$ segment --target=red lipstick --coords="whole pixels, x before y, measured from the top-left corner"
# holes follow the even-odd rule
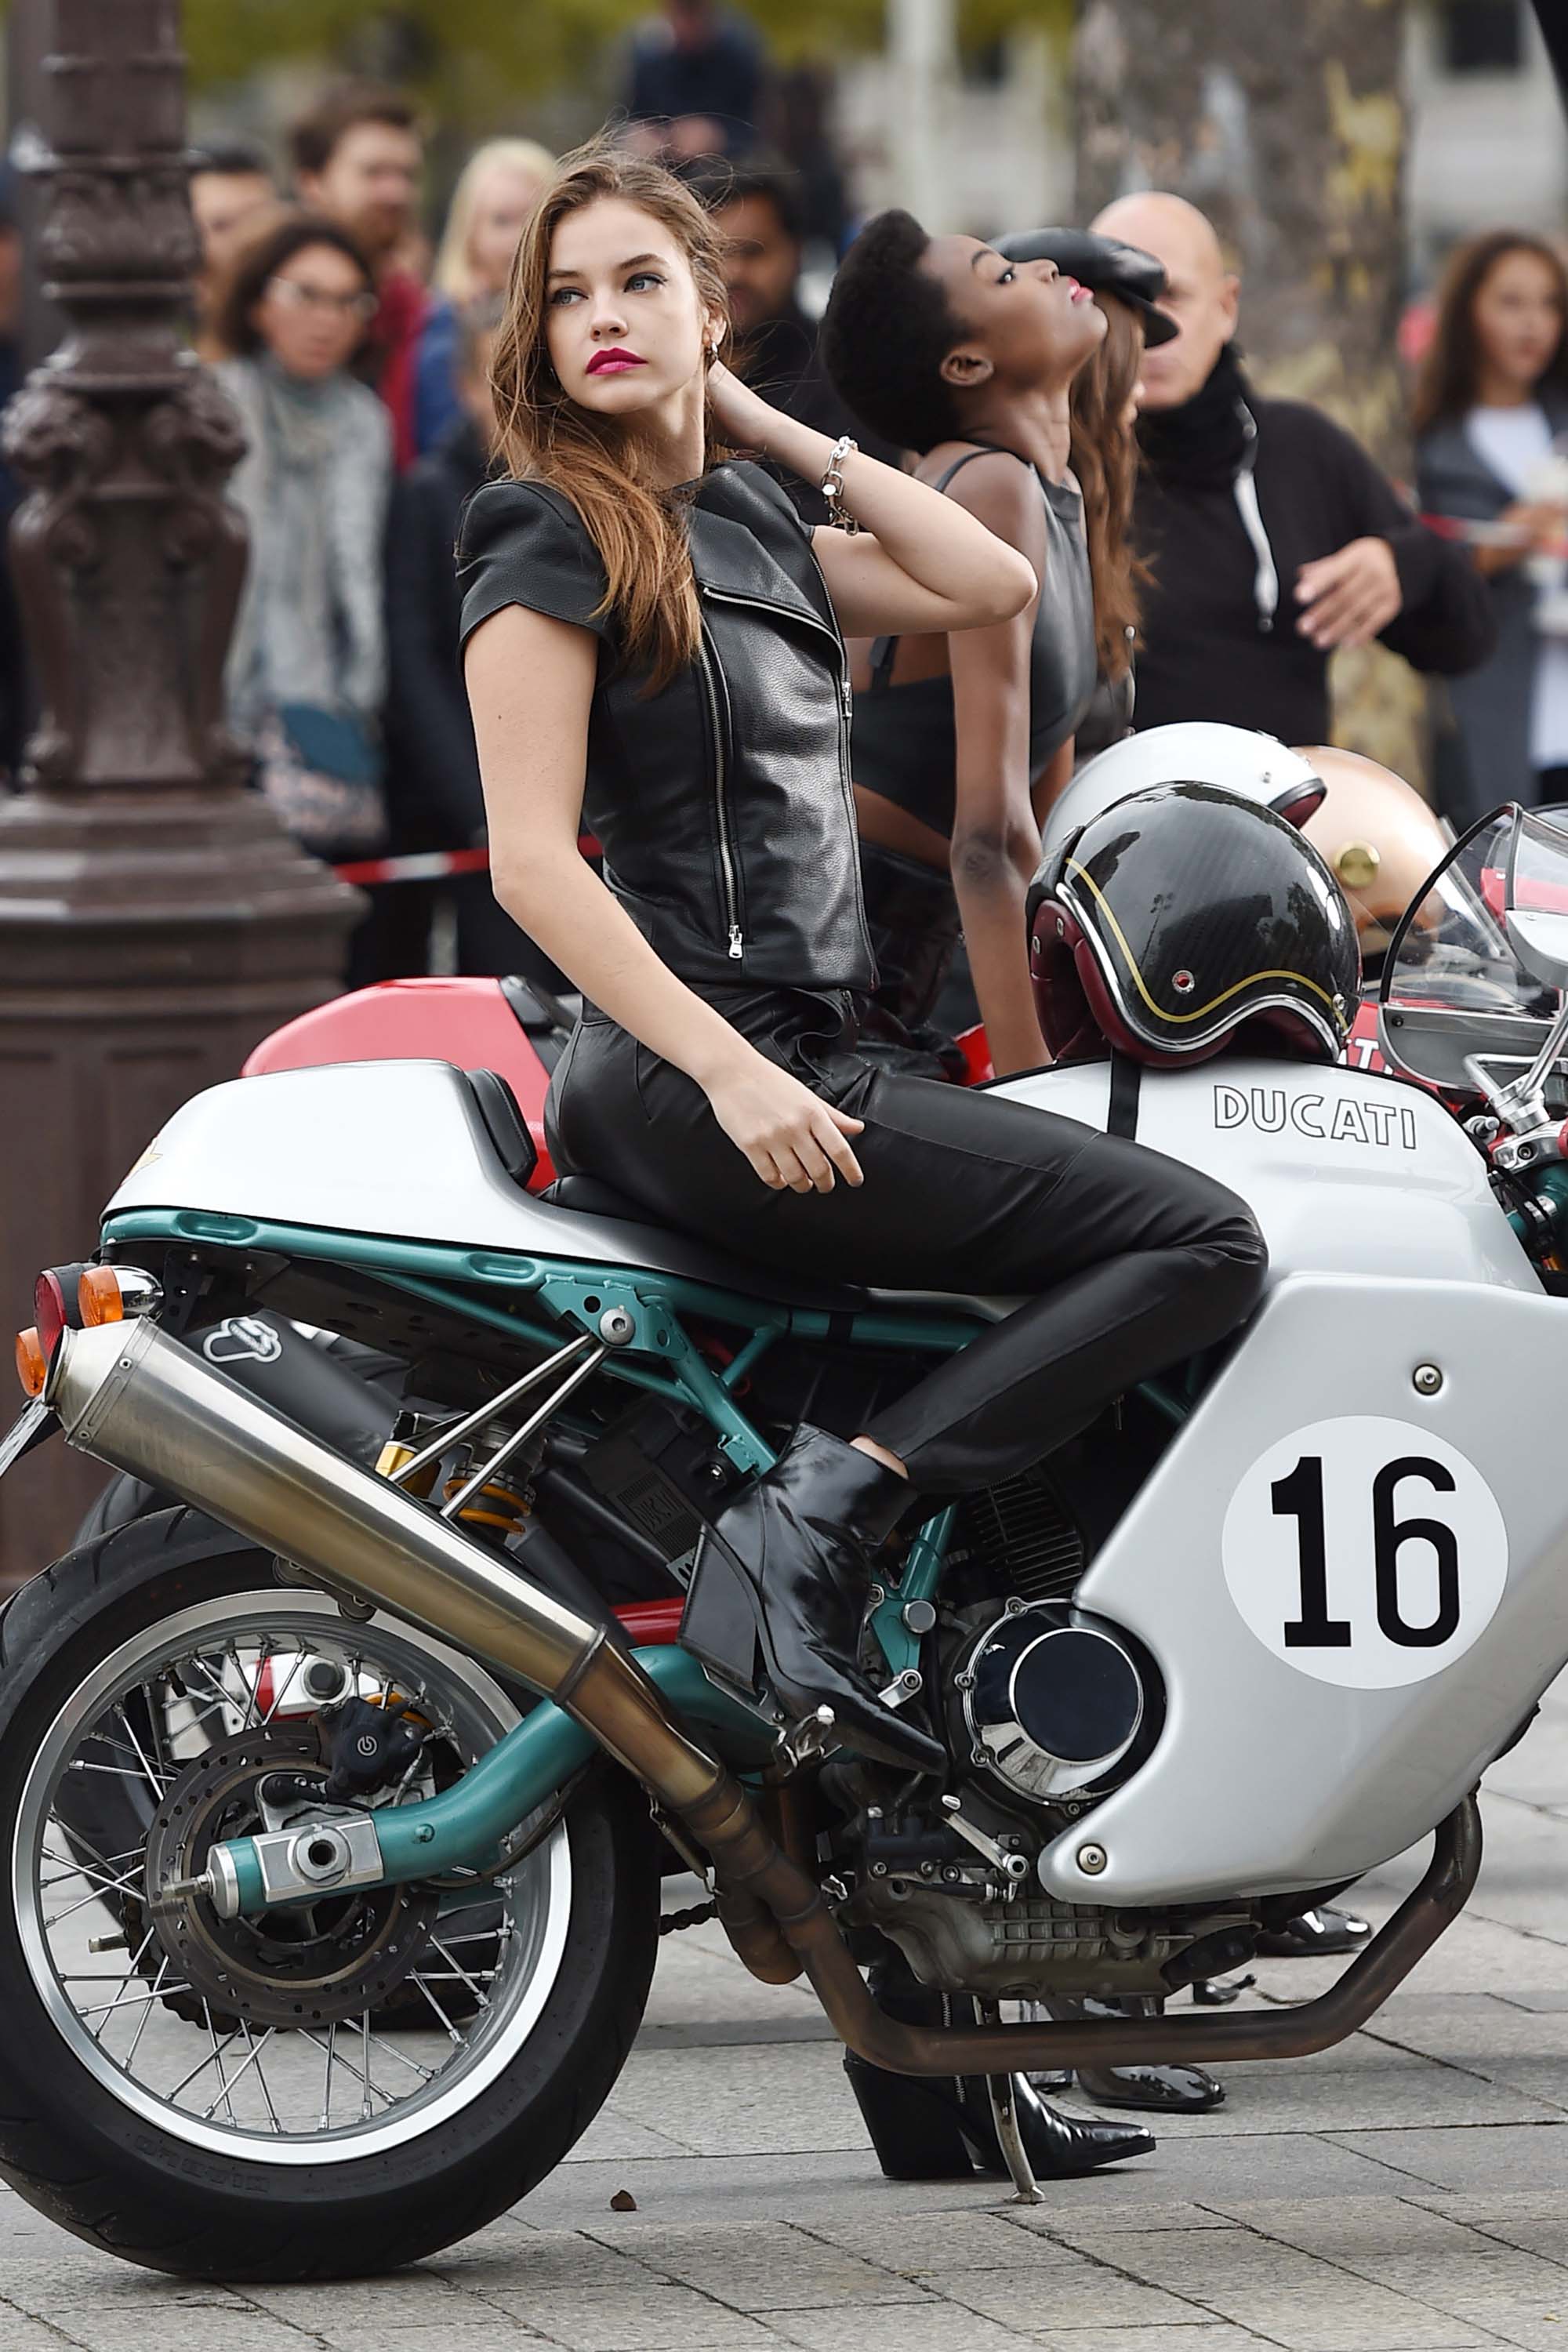
[[[619,372],[646,364],[637,355],[622,347],[611,347],[596,353],[589,364],[587,373],[591,374],[612,372]]]

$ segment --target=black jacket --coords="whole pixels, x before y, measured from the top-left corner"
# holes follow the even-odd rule
[[[477,754],[459,661],[461,599],[454,571],[454,550],[462,506],[488,473],[487,455],[477,428],[466,417],[395,484],[387,532],[385,576],[389,678],[385,719],[388,802],[393,847],[403,850],[467,847],[482,839],[485,819]]]
[[[1352,437],[1314,407],[1258,396],[1233,361],[1223,358],[1209,383],[1184,410],[1146,413],[1139,430],[1144,456],[1136,498],[1133,539],[1155,575],[1144,603],[1134,725],[1141,730],[1176,720],[1212,719],[1265,730],[1288,742],[1319,742],[1329,734],[1328,657],[1297,631],[1296,578],[1301,565],[1362,537],[1382,536],[1393,549],[1405,604],[1380,640],[1420,670],[1452,675],[1479,666],[1491,652],[1495,634],[1484,588],[1464,552],[1425,528]],[[1237,490],[1249,455],[1265,546],[1249,534]],[[1240,399],[1257,424],[1253,445],[1235,405]],[[1271,564],[1278,606],[1268,614],[1266,583]]]
[[[703,478],[689,507],[690,544],[703,620],[700,658],[656,695],[646,694],[644,675],[625,664],[614,616],[598,614],[606,585],[595,547],[569,499],[536,482],[490,483],[476,494],[464,515],[459,557],[463,635],[512,602],[592,630],[599,639],[598,677],[590,717],[585,819],[605,850],[605,877],[663,961],[693,985],[869,989],[875,973],[862,906],[848,763],[849,690],[842,638],[809,538],[783,489],[757,465],[733,460]]]

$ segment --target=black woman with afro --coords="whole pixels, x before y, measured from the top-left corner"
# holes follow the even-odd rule
[[[1107,316],[1089,289],[1047,257],[1018,261],[969,236],[930,236],[907,211],[874,217],[844,257],[823,323],[820,352],[835,386],[858,418],[919,459],[913,470],[1027,556],[1040,588],[1016,619],[963,636],[937,635],[855,642],[854,770],[866,900],[881,981],[866,1048],[880,1022],[888,1050],[951,1061],[952,1046],[931,1024],[961,929],[996,1074],[1034,1066],[1044,1058],[1028,977],[1025,908],[1045,810],[1071,771],[1073,735],[1093,696],[1100,661],[1081,492],[1069,466],[1071,386],[1107,335]]]

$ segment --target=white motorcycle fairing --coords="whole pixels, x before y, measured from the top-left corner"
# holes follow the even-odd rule
[[[1270,1289],[1262,1308],[1079,1584],[1079,1605],[1143,1643],[1164,1681],[1164,1723],[1153,1753],[1124,1785],[1042,1856],[1041,1877],[1063,1899],[1105,1906],[1306,1889],[1352,1878],[1429,1832],[1519,1728],[1568,1654],[1568,1515],[1552,1480],[1521,1474],[1555,1460],[1568,1400],[1568,1303],[1546,1298],[1469,1143],[1444,1108],[1417,1087],[1363,1072],[1231,1058],[1144,1078],[1138,1140],[1215,1174],[1249,1202],[1270,1244]],[[210,1089],[177,1112],[113,1198],[107,1215],[157,1208],[197,1237],[204,1219],[241,1217],[540,1257],[552,1255],[714,1277],[703,1245],[540,1203],[503,1173],[462,1076],[444,1064],[405,1062],[288,1072]],[[1110,1074],[1092,1066],[1037,1073],[1005,1085],[1007,1096],[1104,1128]]]

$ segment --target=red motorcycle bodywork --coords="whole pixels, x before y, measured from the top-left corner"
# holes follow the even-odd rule
[[[510,1087],[539,1155],[528,1189],[541,1192],[555,1176],[543,1139],[543,1107],[550,1075],[497,979],[482,977],[396,979],[337,998],[298,1017],[261,1041],[243,1065],[242,1076],[349,1062],[429,1058],[446,1061],[464,1070],[489,1069],[500,1074]]]

